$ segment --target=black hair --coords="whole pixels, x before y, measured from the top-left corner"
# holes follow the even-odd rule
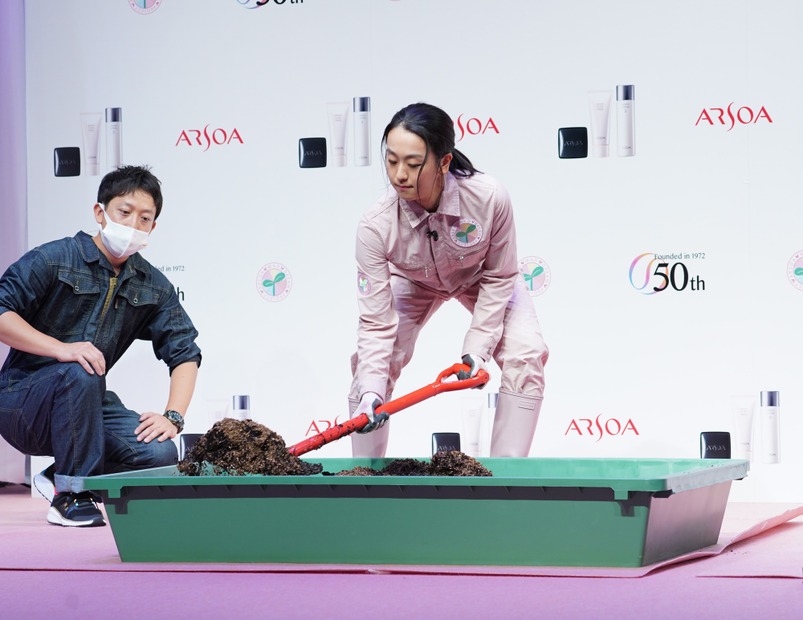
[[[404,107],[394,115],[384,131],[381,144],[385,147],[387,138],[390,131],[399,126],[415,134],[423,140],[426,146],[426,156],[432,151],[439,161],[446,154],[453,154],[449,169],[455,176],[470,177],[479,172],[465,155],[455,148],[455,134],[453,121],[445,111],[433,105],[419,102]]]
[[[118,168],[106,174],[101,181],[98,191],[97,201],[106,207],[113,198],[130,194],[139,190],[144,191],[152,197],[156,208],[155,221],[161,212],[163,200],[159,180],[153,175],[148,167],[126,165]]]

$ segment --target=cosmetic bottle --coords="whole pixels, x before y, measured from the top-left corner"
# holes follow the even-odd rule
[[[635,156],[635,85],[617,85],[616,89],[617,111],[617,155],[623,157]]]
[[[755,404],[755,397],[747,395],[736,395],[731,397],[731,407],[734,431],[734,439],[733,448],[734,458],[738,459],[751,460],[753,447],[753,424]]]
[[[329,124],[329,143],[331,150],[329,160],[334,167],[344,167],[347,163],[347,128],[349,109],[348,101],[344,102],[331,102],[327,103],[327,108]]]
[[[371,119],[370,115],[371,105],[370,97],[354,97],[353,102],[354,149],[354,160],[355,166],[367,166],[371,165]]]
[[[609,157],[609,152],[610,109],[611,97],[611,91],[588,91],[591,125],[591,144],[594,157]]]
[[[122,112],[121,108],[105,108],[106,136],[106,161],[108,170],[112,171],[120,167],[122,160]]]
[[[84,167],[86,174],[94,176],[99,174],[99,168],[98,157],[101,113],[81,113],[81,122],[83,143]]]
[[[487,406],[483,414],[480,425],[480,456],[489,456],[493,425],[494,421],[497,403],[499,394],[495,392],[486,394],[487,400]]]
[[[763,462],[769,464],[780,463],[780,400],[778,391],[762,391],[760,397],[760,414],[762,433],[762,448]]]
[[[465,454],[472,457],[476,457],[480,456],[481,431],[481,424],[483,412],[483,400],[482,395],[469,393],[464,396],[463,401],[464,406],[463,413],[463,434],[465,438],[464,444],[462,450]]]
[[[250,395],[234,395],[232,398],[232,405],[229,417],[239,420],[245,420],[250,418]]]

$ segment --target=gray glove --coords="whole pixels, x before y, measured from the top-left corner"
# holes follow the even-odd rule
[[[468,372],[460,370],[457,374],[458,380],[464,380],[475,377],[480,370],[485,370],[486,368],[484,359],[480,356],[476,354],[467,354],[462,356],[462,363],[470,367]]]
[[[382,405],[383,401],[380,396],[372,392],[366,392],[362,397],[353,417],[357,417],[364,413],[369,417],[369,423],[356,432],[361,434],[365,434],[381,428],[389,418],[389,414],[383,412],[376,415],[376,409]]]

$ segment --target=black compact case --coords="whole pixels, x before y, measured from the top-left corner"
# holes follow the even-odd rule
[[[460,451],[461,447],[460,434],[453,432],[432,433],[432,454],[443,451]]]
[[[703,432],[700,435],[700,454],[703,459],[731,459],[731,444],[730,433],[717,431]]]
[[[326,167],[327,163],[327,152],[326,139],[322,137],[299,138],[299,167],[304,168],[315,168]]]
[[[80,160],[80,149],[77,147],[59,147],[54,149],[54,175],[57,177],[64,177],[79,176],[81,171]]]
[[[558,129],[558,155],[560,159],[577,158],[586,158],[588,155],[588,133],[586,127],[569,127]]]

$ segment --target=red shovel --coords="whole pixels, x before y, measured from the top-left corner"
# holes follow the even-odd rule
[[[442,371],[438,376],[435,382],[384,404],[376,409],[376,413],[385,413],[391,415],[442,392],[459,390],[481,386],[488,382],[489,376],[485,370],[480,370],[475,377],[450,381],[445,380],[461,371],[468,372],[471,367],[458,363]],[[308,438],[288,448],[290,454],[298,456],[319,448],[324,445],[361,429],[369,423],[369,418],[365,413],[334,426],[319,434]]]

